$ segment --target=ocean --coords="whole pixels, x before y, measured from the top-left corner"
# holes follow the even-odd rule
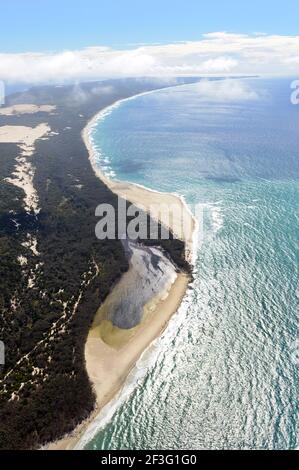
[[[96,424],[97,431],[86,445],[86,449],[287,449],[298,447],[299,336],[298,331],[298,212],[299,182],[299,107],[290,103],[290,79],[246,79],[223,83],[219,82],[187,85],[161,90],[120,103],[98,121],[92,132],[93,143],[98,152],[98,165],[110,177],[137,183],[159,191],[174,192],[183,196],[192,210],[199,205],[203,215],[202,243],[196,249],[194,280],[179,311],[171,320],[167,329],[144,354],[132,372],[123,390]]]

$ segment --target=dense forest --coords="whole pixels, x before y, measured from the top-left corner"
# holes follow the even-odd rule
[[[52,129],[51,138],[37,141],[32,161],[35,167],[34,185],[37,190],[41,209],[37,215],[25,211],[23,205],[23,191],[5,180],[12,174],[20,150],[17,144],[0,144],[0,339],[5,343],[6,355],[5,366],[0,366],[0,449],[26,449],[35,448],[60,437],[89,415],[95,405],[95,398],[85,369],[84,346],[89,329],[96,311],[122,273],[127,270],[128,264],[121,242],[117,240],[98,240],[95,236],[95,209],[99,203],[111,203],[117,208],[117,198],[94,174],[89,162],[87,150],[81,137],[81,132],[90,118],[103,107],[121,98],[166,85],[148,80],[132,80],[110,81],[58,87],[37,87],[11,96],[6,104],[28,103],[56,105],[56,112],[48,114],[41,112],[29,115],[0,116],[0,125],[24,125],[32,127],[46,121]],[[189,267],[184,258],[184,243],[172,239],[147,242],[162,246],[179,268],[188,271]],[[32,239],[37,241],[35,253],[29,246]],[[26,264],[19,263],[20,257],[26,257]]]

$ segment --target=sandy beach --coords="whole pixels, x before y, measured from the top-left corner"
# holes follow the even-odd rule
[[[129,269],[114,288],[96,314],[85,347],[86,368],[96,394],[97,399],[96,408],[89,418],[78,426],[75,430],[64,438],[47,446],[48,450],[68,450],[81,447],[78,444],[94,419],[111,400],[124,384],[128,375],[146,348],[160,335],[167,325],[169,320],[178,309],[185,295],[191,280],[189,275],[176,271],[172,279],[168,279],[162,290],[144,305],[143,314],[139,324],[129,329],[122,329],[112,325],[105,316],[113,299],[120,296],[126,282],[126,276],[130,276],[134,267],[131,261]],[[191,212],[181,198],[175,194],[161,193],[153,191],[138,185],[109,179],[97,168],[95,151],[90,140],[90,130],[104,109],[90,121],[82,133],[83,139],[89,151],[91,164],[97,176],[115,193],[145,210],[149,210],[152,204],[161,206],[166,213],[169,205],[179,206],[180,210],[177,217],[172,217],[170,229],[176,234],[182,235],[182,222],[188,225],[188,229],[183,231],[183,236],[177,237],[185,240],[186,246],[186,257],[190,262],[192,258],[192,246],[196,223]],[[167,220],[162,211],[158,216],[158,220],[166,224]]]
[[[84,435],[89,426],[105,405],[109,403],[116,393],[120,390],[126,379],[129,373],[136,363],[143,351],[150,345],[152,341],[162,333],[173,313],[177,311],[184,296],[190,280],[189,276],[182,274],[178,274],[177,278],[168,293],[167,297],[156,299],[156,306],[142,321],[136,329],[132,338],[131,331],[126,332],[128,340],[125,345],[118,349],[108,345],[97,335],[96,328],[91,328],[85,348],[86,367],[91,381],[92,381],[97,398],[97,402],[95,410],[89,418],[78,426],[75,430],[64,438],[47,446],[47,450],[69,450],[73,449]],[[113,293],[117,294],[117,285]]]
[[[192,263],[194,236],[196,234],[197,224],[194,216],[182,197],[176,194],[156,191],[134,183],[130,183],[108,178],[101,170],[97,162],[98,155],[92,144],[90,137],[91,130],[96,124],[98,120],[104,118],[107,114],[121,103],[133,99],[137,96],[147,95],[154,92],[150,91],[128,98],[119,101],[105,108],[92,118],[82,132],[82,137],[89,152],[89,156],[92,167],[95,173],[114,193],[130,202],[139,208],[149,213],[153,219],[157,220],[170,229],[177,238],[183,240],[186,245],[186,259]]]

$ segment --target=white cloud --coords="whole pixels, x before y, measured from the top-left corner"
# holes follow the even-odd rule
[[[293,64],[298,66],[299,64],[299,54],[298,56],[290,57],[286,57],[285,60],[286,64]]]
[[[203,80],[196,84],[196,90],[198,93],[201,100],[204,101],[226,102],[230,102],[249,101],[258,99],[258,94],[254,91],[243,81],[226,79],[217,81]]]
[[[228,72],[235,68],[238,64],[237,60],[227,57],[220,57],[213,59],[209,59],[206,61],[202,63],[202,70],[204,70],[208,73],[227,72]]]
[[[186,75],[264,74],[279,75],[293,75],[297,73],[299,52],[299,36],[266,35],[262,33],[256,33],[252,35],[238,34],[223,32],[214,32],[203,35],[202,39],[198,41],[190,41],[161,45],[141,45],[124,50],[119,50],[106,47],[90,47],[82,50],[64,51],[53,53],[24,53],[18,54],[0,53],[0,79],[9,82],[26,82],[30,83],[57,82],[131,76],[156,76],[160,77]]]

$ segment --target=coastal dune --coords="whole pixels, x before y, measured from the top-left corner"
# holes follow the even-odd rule
[[[23,103],[25,104],[16,104],[9,107],[6,107],[0,108],[0,115],[9,116],[28,114],[34,114],[38,112],[51,113],[56,110],[56,106],[52,105],[41,105],[29,104]]]
[[[35,169],[30,159],[34,153],[35,147],[35,142],[42,138],[47,138],[51,130],[47,123],[42,123],[33,128],[26,126],[0,126],[0,143],[15,143],[19,145],[20,150],[20,154],[16,159],[16,165],[11,177],[6,179],[7,182],[21,188],[24,192],[24,206],[26,211],[33,210],[36,214],[39,210],[38,203],[38,196],[33,183]],[[32,105],[21,105],[21,109],[27,109],[27,107]]]

